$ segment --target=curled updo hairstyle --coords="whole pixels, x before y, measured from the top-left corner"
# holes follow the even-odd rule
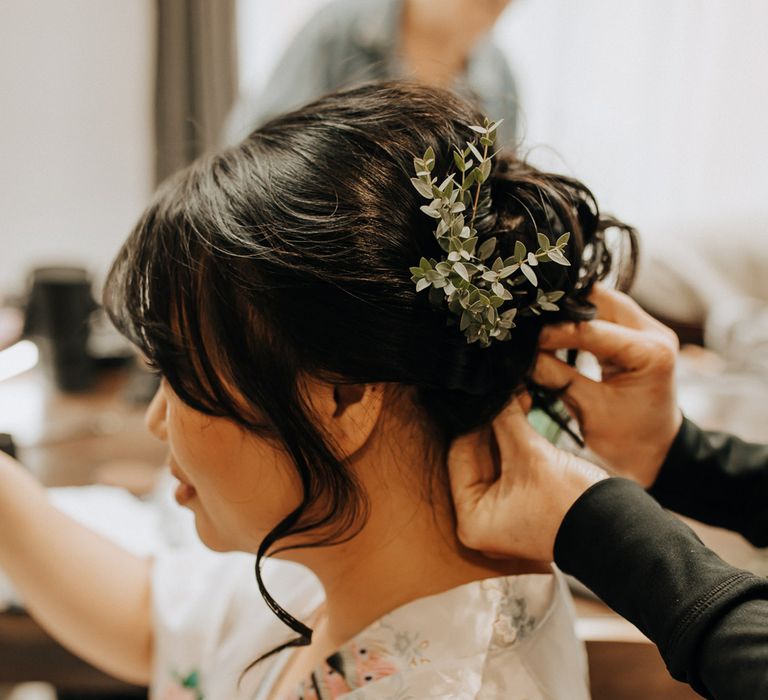
[[[266,124],[237,146],[200,159],[164,184],[117,256],[105,287],[105,303],[115,324],[137,343],[185,403],[207,414],[229,418],[247,429],[276,439],[291,456],[304,491],[300,506],[269,533],[258,554],[260,559],[282,538],[323,528],[328,537],[313,540],[314,547],[348,537],[365,516],[365,498],[352,472],[314,422],[296,380],[304,374],[351,383],[387,382],[408,387],[437,441],[444,446],[454,437],[490,422],[530,377],[543,324],[591,318],[594,310],[586,299],[593,284],[611,272],[614,256],[604,240],[608,228],[618,229],[629,246],[629,264],[618,274],[622,283],[630,280],[636,250],[633,230],[600,214],[590,190],[572,178],[541,172],[510,153],[497,155],[489,181],[483,186],[475,221],[481,241],[495,235],[501,256],[512,256],[516,239],[535,251],[539,231],[555,242],[564,231],[572,233],[566,252],[572,266],[544,265],[537,268],[542,289],[565,290],[560,311],[518,320],[511,341],[469,345],[448,311],[431,305],[427,293],[416,293],[409,269],[421,259],[443,257],[433,233],[434,221],[419,210],[423,201],[411,184],[414,157],[433,147],[439,180],[453,167],[452,148],[474,138],[469,125],[482,123],[483,115],[449,92],[390,81],[337,92]],[[308,630],[280,609],[262,587],[262,594],[286,622],[304,635]]]

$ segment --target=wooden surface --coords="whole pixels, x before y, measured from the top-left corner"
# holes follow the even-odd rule
[[[121,682],[99,671],[62,648],[25,613],[0,613],[0,685],[33,681],[50,683],[60,692],[82,697],[111,697],[116,694],[139,698],[147,697],[144,689]]]
[[[693,700],[701,697],[688,686],[675,681],[669,676],[656,648],[649,643],[613,642],[587,642],[592,696],[592,700]]]

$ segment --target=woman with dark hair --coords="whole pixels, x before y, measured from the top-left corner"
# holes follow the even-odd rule
[[[540,332],[546,323],[591,318],[590,289],[613,269],[604,233],[611,227],[624,232],[635,253],[632,230],[600,215],[590,191],[570,178],[540,172],[509,154],[491,156],[493,129],[468,104],[444,91],[390,82],[336,93],[265,125],[237,146],[200,160],[164,185],[123,247],[110,272],[104,300],[116,325],[134,340],[164,379],[148,413],[149,427],[169,445],[171,469],[179,480],[177,499],[192,509],[201,539],[212,549],[256,553],[258,585],[267,606],[240,608],[223,572],[185,570],[181,562],[157,560],[152,573],[133,564],[132,582],[152,575],[145,597],[133,595],[130,622],[111,621],[112,630],[131,629],[128,667],[122,664],[120,643],[93,633],[90,649],[110,647],[110,669],[138,679],[151,677],[154,692],[170,694],[175,683],[204,698],[278,698],[389,697],[588,698],[585,656],[574,635],[572,611],[562,583],[547,564],[522,560],[500,561],[466,549],[457,539],[445,460],[451,439],[487,424],[529,383]],[[198,575],[207,577],[206,594],[194,597]],[[227,592],[217,597],[212,578]]]

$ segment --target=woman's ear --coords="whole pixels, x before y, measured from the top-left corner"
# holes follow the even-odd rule
[[[310,380],[305,383],[311,406],[320,420],[324,429],[329,435],[341,453],[340,458],[350,459],[367,444],[381,415],[384,396],[384,384],[332,384],[315,380]]]

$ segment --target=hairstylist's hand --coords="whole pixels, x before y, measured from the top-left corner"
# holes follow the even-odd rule
[[[451,486],[458,523],[458,535],[463,544],[470,548],[497,555],[514,556],[535,560],[552,561],[554,544],[562,520],[575,501],[592,485],[609,476],[602,469],[572,454],[559,450],[536,432],[530,425],[520,401],[513,401],[499,416],[491,427],[454,440],[448,458]],[[499,459],[495,461],[492,449],[493,433],[499,449]]]
[[[630,297],[598,284],[590,299],[598,308],[598,318],[594,321],[565,324],[544,329],[540,345],[542,350],[534,376],[537,382],[551,388],[566,388],[563,399],[578,421],[587,446],[617,472],[635,480],[645,487],[652,485],[682,422],[682,414],[677,404],[674,374],[679,342],[673,332],[647,314]],[[551,350],[576,349],[590,352],[598,358],[603,370],[602,381],[593,381],[554,357]]]

